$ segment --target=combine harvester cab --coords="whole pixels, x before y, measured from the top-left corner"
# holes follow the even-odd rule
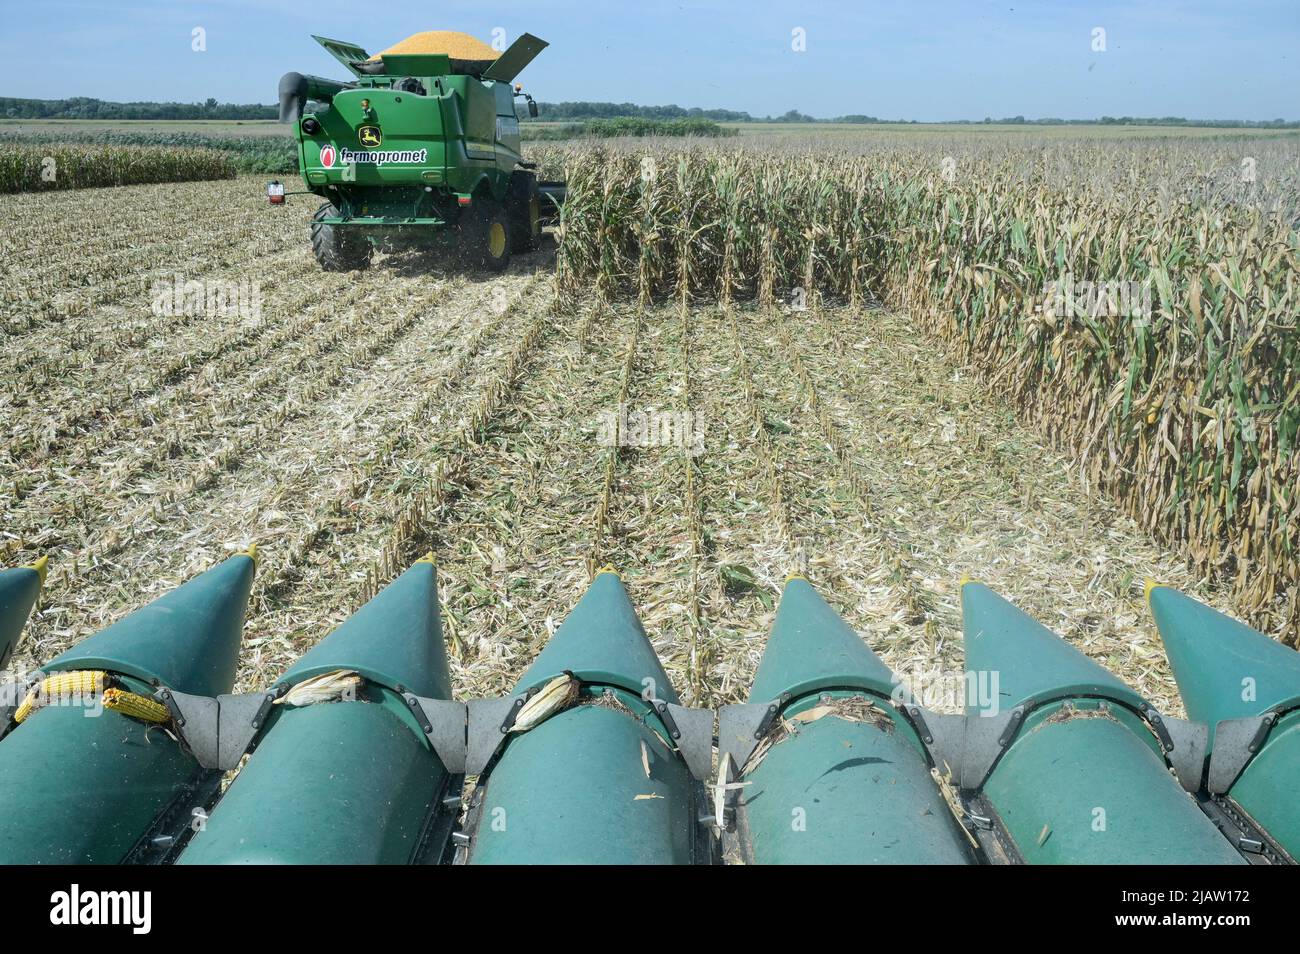
[[[245,609],[255,569],[254,552],[231,558],[81,642],[42,667],[43,679],[27,688],[17,709],[9,712],[0,746],[0,863],[112,864],[127,861],[157,861],[167,856],[175,843],[175,834],[158,834],[162,829],[185,831],[193,807],[212,803],[221,773],[205,769],[165,726],[171,719],[169,707],[153,697],[173,691],[210,696],[230,692],[235,674]]]
[[[396,52],[419,44],[420,34],[373,58],[353,43],[313,37],[355,76],[348,83],[288,72],[280,81],[280,121],[292,124],[299,149],[300,171],[309,191],[327,200],[312,221],[312,244],[319,263],[327,270],[352,270],[368,266],[373,248],[393,249],[426,245],[441,232],[474,262],[495,271],[507,267],[511,253],[536,248],[543,226],[564,198],[563,183],[537,183],[533,165],[524,161],[514,102],[523,89],[510,83],[548,44],[526,33],[502,54],[464,34],[442,34],[473,52],[475,59],[454,59],[447,54]],[[267,193],[275,205],[283,203],[283,186],[273,182]],[[321,104],[317,113],[303,114],[308,100]],[[536,104],[527,96],[530,112],[536,116]]]
[[[36,602],[46,574],[47,559],[43,557],[33,565],[0,571],[0,670],[7,665],[18,642],[24,625]]]
[[[1256,859],[1277,863],[1293,863],[1300,854],[1300,812],[1297,808],[1297,793],[1300,789],[1300,654],[1263,634],[1169,587],[1148,585],[1148,599],[1190,719],[1207,725],[1209,757],[1202,805],[1227,836]]]
[[[1168,720],[1113,675],[981,583],[965,582],[961,588],[968,687],[967,715],[961,772],[970,816],[977,822],[982,847],[992,859],[1036,863],[1142,864],[1241,864],[1243,859],[1198,806],[1190,792],[1199,788],[1205,746],[1194,725]],[[1170,769],[1175,767],[1186,791]]]
[[[514,697],[469,704],[469,774],[486,771],[475,791],[466,827],[469,863],[682,864],[711,862],[715,843],[702,817],[706,802],[701,780],[711,774],[713,713],[681,707],[616,572],[603,569],[517,685]]]
[[[793,864],[967,864],[975,859],[969,842],[932,777],[930,755],[914,720],[919,712],[896,677],[804,578],[789,579],[747,704],[723,707],[719,715],[719,806],[723,828],[736,834],[723,837],[730,857],[735,850],[748,863]]]
[[[266,696],[252,755],[178,861],[183,864],[394,864],[440,861],[460,804],[461,776],[448,771],[428,737],[417,698],[429,703],[443,702],[463,735],[464,707],[450,702],[450,679],[441,628],[435,568],[430,557],[416,563],[292,666]]]

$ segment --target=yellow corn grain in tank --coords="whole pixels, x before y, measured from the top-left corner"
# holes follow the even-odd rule
[[[373,62],[386,55],[446,54],[451,60],[479,61],[489,61],[497,59],[500,54],[489,45],[468,34],[454,31],[426,31],[415,34],[376,54],[370,58]]]

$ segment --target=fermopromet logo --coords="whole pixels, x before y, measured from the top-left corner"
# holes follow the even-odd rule
[[[339,161],[344,164],[357,164],[384,165],[394,163],[417,163],[424,164],[427,160],[428,149],[410,150],[357,151],[345,147],[339,150]]]
[[[51,896],[50,923],[57,926],[86,926],[129,925],[135,935],[148,934],[151,929],[151,891],[82,891],[77,883],[73,883],[68,891],[56,891]]]
[[[332,144],[328,144],[321,147],[320,154],[320,162],[323,167],[328,169],[334,166],[336,159],[336,149]]]

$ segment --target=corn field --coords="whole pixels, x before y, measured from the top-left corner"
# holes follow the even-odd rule
[[[85,144],[23,144],[0,141],[0,193],[55,190],[234,178],[235,168],[227,155],[209,149],[144,146],[100,146]]]
[[[208,132],[164,130],[159,131],[66,129],[13,133],[0,129],[0,148],[9,145],[41,145],[89,147],[165,147],[171,150],[192,150],[214,151],[225,155],[237,173],[297,174],[298,168],[298,154],[296,142],[281,130],[285,127],[276,127],[281,132],[246,135],[216,135]]]
[[[1137,146],[1057,145],[1039,150],[893,153],[862,156],[707,150],[641,153],[629,150],[562,153],[570,183],[558,270],[563,287],[650,299],[791,301],[801,310],[830,300],[855,308],[868,299],[911,315],[917,325],[947,341],[958,360],[976,367],[1052,444],[1071,455],[1093,485],[1111,494],[1151,534],[1183,549],[1197,571],[1227,583],[1241,611],[1258,626],[1294,642],[1300,627],[1300,333],[1299,169],[1294,142],[1253,143],[1251,162],[1240,165],[1241,150],[1219,143],[1174,150]],[[1244,170],[1268,169],[1253,182],[1233,181]]]

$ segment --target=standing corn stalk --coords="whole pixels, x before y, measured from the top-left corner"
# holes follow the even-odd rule
[[[1049,153],[1003,143],[950,148],[958,156],[941,170],[939,149],[892,146],[869,156],[729,151],[705,148],[651,153],[657,163],[676,162],[679,176],[665,183],[649,228],[633,225],[635,160],[598,151],[574,159],[568,201],[601,210],[589,219],[570,218],[574,279],[595,277],[603,291],[615,292],[624,257],[671,222],[678,240],[660,269],[657,246],[636,279],[639,298],[671,284],[679,296],[706,289],[726,306],[736,294],[752,294],[769,309],[783,290],[802,281],[812,307],[835,297],[856,304],[871,296],[912,315],[919,326],[945,340],[1057,446],[1074,456],[1089,483],[1109,493],[1154,536],[1182,547],[1196,567],[1229,583],[1242,613],[1255,625],[1293,641],[1300,628],[1300,334],[1294,321],[1300,267],[1295,176],[1280,175],[1250,195],[1224,174],[1236,161],[1227,146],[1206,143],[1180,154],[1142,144],[1120,147],[1084,142],[1053,146]],[[1280,170],[1295,162],[1281,146],[1262,145]],[[1088,289],[1064,308],[1051,288]],[[1153,181],[1185,184],[1153,191]]]

